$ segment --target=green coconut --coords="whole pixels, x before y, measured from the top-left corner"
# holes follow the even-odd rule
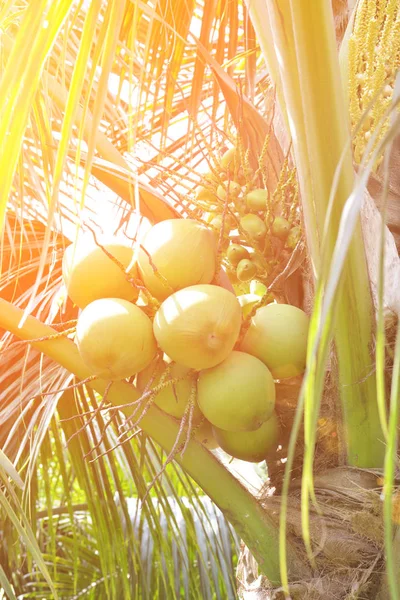
[[[156,405],[160,407],[165,412],[179,419],[183,417],[185,411],[189,400],[192,387],[192,380],[188,375],[190,369],[184,366],[174,363],[171,368],[167,379],[180,379],[182,380],[174,384],[171,383],[158,392],[154,399]],[[144,391],[148,383],[153,380],[148,390],[149,391],[160,384],[160,379],[168,366],[166,362],[162,361],[153,361],[149,366],[138,374],[137,379],[137,387],[140,392]],[[202,416],[196,402],[193,414],[193,423],[199,422]]]
[[[76,340],[80,354],[84,362],[93,374],[100,378],[110,380],[120,380],[131,376],[147,367],[153,359],[157,351],[157,345],[153,334],[151,321],[139,307],[127,301],[114,298],[97,299],[85,307],[78,319],[76,330]]]
[[[216,365],[224,360],[232,350],[238,338],[242,319],[241,309],[236,297],[229,291],[221,287],[210,285],[198,285],[186,288],[175,293],[164,301],[155,316],[153,324],[154,334],[161,349],[174,361],[185,366],[198,370],[208,368]]]
[[[214,367],[202,371],[199,376],[198,383],[198,403],[201,411],[207,419],[214,426],[229,431],[248,431],[256,429],[271,416],[275,405],[275,385],[269,369],[259,360],[249,354],[243,352],[233,351],[223,362]]]
[[[277,448],[279,441],[280,426],[278,417],[275,412],[255,431],[246,431],[232,432],[213,427],[213,433],[216,441],[223,450],[235,458],[246,461],[258,463],[266,459],[269,453]]]
[[[73,303],[82,308],[98,299],[111,297],[119,298],[130,301],[135,301],[138,296],[138,289],[128,281],[125,273],[95,242],[93,236],[84,233],[78,240],[77,244],[72,244],[68,246],[64,254],[62,266],[62,275],[67,292]],[[131,265],[129,277],[137,278],[137,269],[136,264],[132,264],[134,255],[133,248],[116,240],[105,240],[103,246],[126,270]]]
[[[143,250],[140,251],[138,262],[140,275],[145,285],[152,295],[161,300],[165,299],[173,292],[192,285],[212,282],[216,269],[216,255],[217,251],[215,237],[211,230],[190,219],[173,219],[160,222],[153,226],[146,235],[142,243]],[[159,278],[149,260],[148,253],[158,273],[165,278],[166,282]]]
[[[260,359],[270,370],[275,379],[282,379],[297,376],[304,372],[306,364],[308,330],[309,326],[309,319],[305,312],[298,308],[291,305],[272,303],[258,309],[241,344],[240,349]]]

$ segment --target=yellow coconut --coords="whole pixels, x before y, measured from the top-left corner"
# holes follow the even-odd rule
[[[262,241],[266,235],[267,231],[267,228],[264,222],[261,218],[254,214],[248,214],[240,219],[240,224],[242,228],[250,237],[258,242]]]
[[[232,432],[213,427],[213,433],[216,441],[223,450],[232,456],[241,460],[258,463],[266,459],[269,453],[275,451],[279,442],[280,425],[279,420],[275,412],[274,412],[267,421],[262,424],[256,431],[248,431]]]
[[[229,291],[221,287],[210,285],[199,285],[186,288],[175,293],[164,301],[155,316],[153,326],[155,336],[160,347],[171,359],[182,365],[198,370],[215,366],[226,358],[233,348],[239,335],[242,318],[241,309],[236,297]]]
[[[127,277],[122,269],[108,257],[101,247],[97,245],[91,235],[83,234],[76,244],[68,246],[63,257],[62,270],[63,279],[69,296],[76,305],[83,308],[93,301],[101,298],[114,297],[134,301],[138,298],[138,290],[131,283],[127,281]],[[101,245],[126,269],[131,265],[134,254],[134,250],[129,246],[116,240],[107,240]],[[130,272],[129,277],[137,277],[137,266],[133,265]]]
[[[279,379],[297,376],[303,373],[306,365],[307,343],[309,320],[308,316],[300,309],[291,305],[271,303],[264,307],[260,308],[252,319],[251,324],[241,344],[241,350],[257,357],[269,368],[274,378]]]
[[[220,231],[222,229],[222,225],[224,222],[224,233],[229,233],[231,229],[233,229],[235,225],[234,219],[230,216],[231,215],[226,214],[224,219],[221,214],[218,214],[211,219],[210,224],[218,230]]]
[[[229,190],[229,196],[232,197],[236,197],[241,193],[242,189],[240,184],[234,181],[230,181],[229,184],[219,185],[217,189],[217,195],[220,200],[224,200],[227,198],[228,192]]]
[[[213,191],[203,186],[198,186],[195,191],[195,196],[197,200],[209,200],[213,201],[215,200]]]
[[[211,172],[206,172],[203,176],[204,179],[209,182],[213,184],[217,182],[219,182],[220,178],[217,174],[210,171]]]
[[[223,169],[228,169],[229,167],[229,170],[233,171],[235,163],[239,161],[239,156],[237,152],[237,149],[233,147],[233,148],[228,149],[223,155],[220,160],[220,164]]]
[[[275,405],[275,385],[269,369],[259,360],[249,354],[233,350],[223,362],[212,368],[204,370],[200,373],[198,381],[198,402],[200,409],[206,418],[216,427],[230,431],[248,431],[256,429],[271,416]]]
[[[280,216],[275,216],[272,226],[272,234],[280,239],[286,239],[289,233],[291,228],[290,224],[284,217]]]
[[[262,211],[266,210],[268,201],[268,190],[264,189],[254,189],[247,194],[245,198],[247,209],[257,211]]]
[[[227,251],[227,257],[230,263],[236,268],[241,260],[250,258],[250,255],[247,249],[241,245],[237,244],[231,244]]]
[[[157,345],[153,334],[151,321],[141,309],[128,301],[114,298],[98,299],[86,306],[79,317],[76,330],[76,340],[81,357],[93,374],[103,379],[118,380],[132,376],[146,367],[153,359],[157,351]]]
[[[174,362],[169,372],[168,379],[180,379],[182,380],[174,384],[170,383],[156,394],[154,401],[165,412],[177,418],[182,418],[187,407],[192,387],[192,380],[188,375],[190,369]],[[160,384],[160,379],[167,368],[167,364],[163,361],[153,361],[149,366],[138,374],[137,379],[137,387],[140,392],[144,391],[148,383],[153,380],[147,391],[149,391]],[[193,414],[193,423],[199,422],[202,416],[196,402]]]
[[[202,186],[198,186],[195,191],[196,199],[196,204],[203,208],[209,209],[217,207],[217,201],[216,197],[215,192]]]
[[[174,219],[160,222],[153,226],[144,238],[142,245],[144,249],[140,251],[138,261],[141,278],[152,295],[161,300],[167,298],[171,293],[191,285],[211,282],[215,274],[216,266],[216,241],[212,231],[192,219]],[[167,283],[163,282],[156,274],[147,254],[150,254],[152,261],[160,275],[166,279]]]
[[[214,436],[213,431],[212,425],[206,420],[200,425],[200,426],[196,428],[195,432],[194,437],[197,441],[201,443],[210,450],[212,450],[218,447],[218,444]]]
[[[247,259],[242,259],[239,263],[237,267],[237,276],[240,282],[245,282],[249,281],[257,274],[257,267],[252,261]]]

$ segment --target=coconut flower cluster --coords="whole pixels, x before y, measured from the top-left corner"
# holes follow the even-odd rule
[[[308,325],[308,317],[297,307],[272,303],[259,309],[243,331],[245,303],[240,303],[233,288],[219,271],[217,240],[212,230],[193,219],[176,219],[158,223],[148,231],[137,254],[134,248],[113,240],[98,245],[90,236],[84,236],[66,250],[63,262],[63,279],[70,298],[81,309],[76,328],[76,343],[83,360],[94,376],[111,381],[132,378],[142,396],[176,419],[185,419],[190,412],[189,433],[212,449],[218,445],[231,455],[241,459],[260,462],[279,444],[279,421],[275,413],[275,380],[300,375],[305,368]]]
[[[258,169],[252,169],[243,150],[236,146],[226,151],[222,156],[214,169],[203,176],[201,185],[196,188],[193,203],[197,210],[196,214],[213,230],[218,240],[219,251],[231,282],[236,286],[242,287],[256,278],[268,286],[278,272],[283,269],[301,237],[297,187],[295,173],[289,169],[283,169],[281,179],[272,195],[267,189],[264,162],[264,152],[260,153]]]

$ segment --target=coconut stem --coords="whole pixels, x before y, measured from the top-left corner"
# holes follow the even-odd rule
[[[273,0],[267,3],[272,31],[270,49],[278,59],[282,94],[289,119],[302,195],[302,203],[308,247],[316,278],[326,283],[336,242],[342,210],[353,189],[354,180],[347,112],[342,91],[331,7],[329,0],[319,0],[311,5],[305,0]],[[358,222],[351,242],[342,275],[341,285],[336,295],[334,331],[336,353],[338,360],[338,384],[342,406],[344,434],[348,464],[363,467],[381,467],[383,463],[384,447],[377,406],[375,375],[372,371],[371,349],[373,345],[373,311],[361,228]],[[331,213],[327,219],[331,191],[338,164],[343,159]],[[325,227],[325,254],[321,255]]]
[[[254,555],[262,571],[274,585],[280,585],[280,578],[278,554],[278,525],[266,509],[261,507],[257,501],[221,463],[216,457],[197,441],[191,439],[183,456],[176,455],[175,459],[200,486],[223,512]],[[65,338],[57,338],[39,342],[33,342],[32,346],[57,362],[80,379],[87,379],[91,374],[85,366],[73,341]],[[4,328],[25,341],[55,334],[55,330],[29,315],[22,327],[19,326],[24,312],[5,300],[0,299],[0,327]],[[169,453],[175,443],[179,428],[179,424],[155,406],[151,406],[148,412],[141,421],[141,428]],[[122,381],[117,381],[108,390],[107,399],[113,406],[126,404],[125,414],[129,415],[133,409],[129,406],[141,396],[134,386]],[[303,576],[310,571],[288,540],[289,564],[293,567],[293,577]],[[103,396],[108,386],[107,381],[98,379],[88,382],[89,386]]]

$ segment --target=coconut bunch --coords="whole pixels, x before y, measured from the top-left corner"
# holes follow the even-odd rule
[[[281,179],[274,193],[270,194],[265,184],[266,178],[264,172],[262,151],[259,160],[260,167],[254,171],[248,163],[247,155],[238,145],[224,152],[215,170],[204,175],[202,183],[196,188],[193,202],[198,209],[202,219],[215,233],[223,263],[232,284],[239,289],[248,291],[247,287],[250,281],[256,279],[268,286],[277,273],[281,272],[288,261],[301,236],[297,187],[294,171],[290,171],[287,167],[282,170]]]
[[[82,359],[94,376],[111,381],[130,379],[142,394],[138,409],[144,411],[153,403],[184,425],[189,435],[210,448],[220,447],[234,457],[257,462],[265,459],[279,445],[280,423],[275,410],[275,381],[300,375],[305,369],[308,326],[308,317],[302,310],[289,305],[271,303],[256,310],[253,305],[239,300],[219,264],[217,239],[211,229],[193,219],[175,219],[157,223],[148,232],[137,250],[116,240],[106,240],[99,245],[87,234],[66,249],[63,262],[63,278],[69,297],[81,310],[77,323],[75,340]],[[265,293],[258,282],[252,281],[254,295],[260,300],[258,293]],[[254,307],[246,321],[242,313],[249,310],[249,305]]]

